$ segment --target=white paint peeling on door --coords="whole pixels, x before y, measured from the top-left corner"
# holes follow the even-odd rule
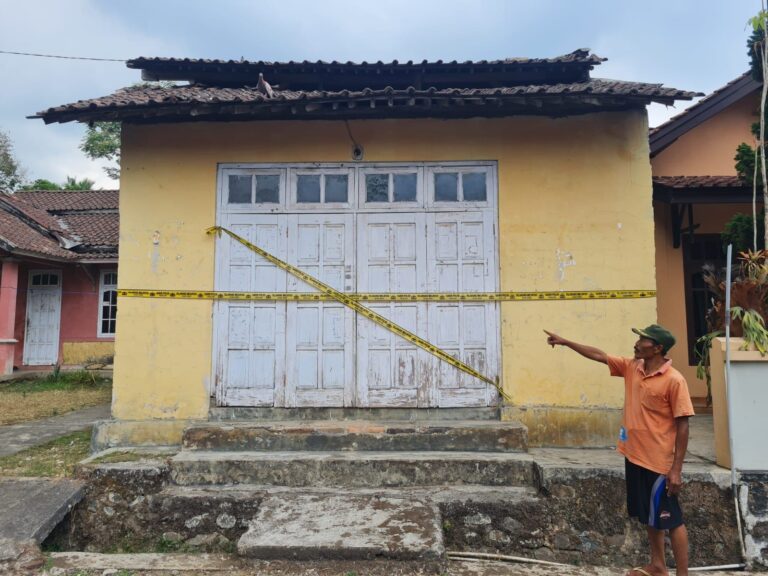
[[[491,163],[395,165],[223,165],[219,173],[218,223],[343,292],[490,292],[498,290],[495,165]],[[215,302],[214,343],[214,382],[217,404],[227,406],[312,406],[429,407],[484,406],[497,402],[497,392],[483,382],[461,372],[336,302],[224,302]],[[499,375],[499,309],[497,303],[368,303],[373,310],[432,342],[490,377]],[[313,288],[283,272],[227,237],[217,240],[216,290],[314,292]],[[279,175],[279,200],[270,204],[248,203],[247,174]],[[459,188],[455,201],[433,201],[432,172],[456,173]],[[487,199],[463,202],[463,182],[473,186],[474,199],[478,193],[478,174],[485,174]],[[302,180],[306,186],[301,202],[295,192],[299,174],[320,174],[320,194],[313,194],[311,178]],[[377,179],[377,197],[366,197],[367,174],[390,174]],[[348,201],[339,200],[343,175],[348,175]],[[258,199],[259,178],[251,179],[251,200]],[[228,187],[230,173],[240,190],[230,197]],[[332,184],[334,204],[325,202]],[[335,177],[326,181],[324,169]],[[389,183],[389,193],[380,187]]]
[[[58,360],[61,308],[62,281],[61,272],[57,270],[32,270],[29,275],[23,357],[23,365],[49,365],[56,364]]]

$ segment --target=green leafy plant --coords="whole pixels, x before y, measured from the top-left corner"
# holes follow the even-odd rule
[[[706,334],[699,338],[696,342],[694,349],[695,356],[697,361],[696,375],[698,379],[705,381],[707,388],[707,393],[706,402],[708,406],[712,404],[712,385],[710,365],[710,352],[713,339],[722,336],[723,332],[718,330]]]
[[[753,251],[749,250],[739,253],[739,263],[731,283],[731,313],[728,319],[732,336],[744,338],[742,349],[748,349],[751,345],[763,355],[768,354],[768,331],[765,320],[768,315],[768,249]],[[696,341],[695,354],[697,361],[697,378],[705,381],[708,389],[707,404],[711,403],[711,381],[709,357],[712,340],[723,335],[726,325],[726,313],[725,304],[726,284],[723,272],[710,266],[704,266],[702,277],[711,297],[711,305],[706,315],[709,332]]]
[[[768,329],[766,329],[765,321],[761,315],[754,310],[745,310],[740,307],[733,307],[731,311],[733,318],[740,320],[742,325],[743,333],[742,337],[744,341],[740,349],[747,350],[752,346],[760,352],[761,356],[768,354]]]

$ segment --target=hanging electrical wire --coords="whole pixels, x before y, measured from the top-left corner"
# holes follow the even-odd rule
[[[90,57],[84,57],[68,56],[23,52],[0,50],[0,54],[15,55],[36,57],[60,59],[77,60],[94,61],[117,62],[125,63],[126,59],[114,59]]]

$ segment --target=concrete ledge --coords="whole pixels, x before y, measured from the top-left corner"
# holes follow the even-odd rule
[[[532,447],[574,447],[601,448],[615,446],[617,434],[621,424],[622,410],[607,408],[584,408],[537,406],[516,406],[502,408],[502,421],[518,421],[528,427],[528,445]]]
[[[93,428],[91,443],[91,450],[95,452],[116,447],[163,446],[181,446],[183,432],[188,426],[201,423],[200,420],[170,420],[105,420],[96,422]]]

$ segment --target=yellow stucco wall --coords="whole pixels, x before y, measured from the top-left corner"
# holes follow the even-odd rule
[[[62,342],[62,363],[66,365],[81,364],[99,361],[114,355],[114,341],[93,341],[89,342]]]
[[[687,132],[654,157],[652,161],[654,176],[699,175],[736,175],[735,164],[733,159],[738,145],[744,142],[754,146],[754,137],[751,133],[751,124],[759,121],[759,92],[753,92]]]
[[[349,122],[355,138],[365,147],[365,161],[439,161],[494,160],[498,162],[501,290],[649,289],[655,287],[653,225],[646,116],[643,110],[555,119],[536,117],[454,120],[377,120]],[[343,122],[194,123],[124,127],[121,186],[120,288],[213,289],[214,240],[202,231],[215,223],[216,172],[218,162],[267,162],[350,161],[350,141]],[[503,384],[518,406],[539,406],[615,408],[621,405],[623,388],[618,380],[608,378],[607,368],[580,358],[566,349],[551,350],[545,343],[543,327],[621,354],[630,354],[634,338],[629,326],[646,325],[656,320],[655,298],[619,301],[504,303],[502,309]],[[134,420],[157,418],[205,418],[208,410],[207,384],[211,373],[211,302],[120,298],[113,406],[115,418]]]

